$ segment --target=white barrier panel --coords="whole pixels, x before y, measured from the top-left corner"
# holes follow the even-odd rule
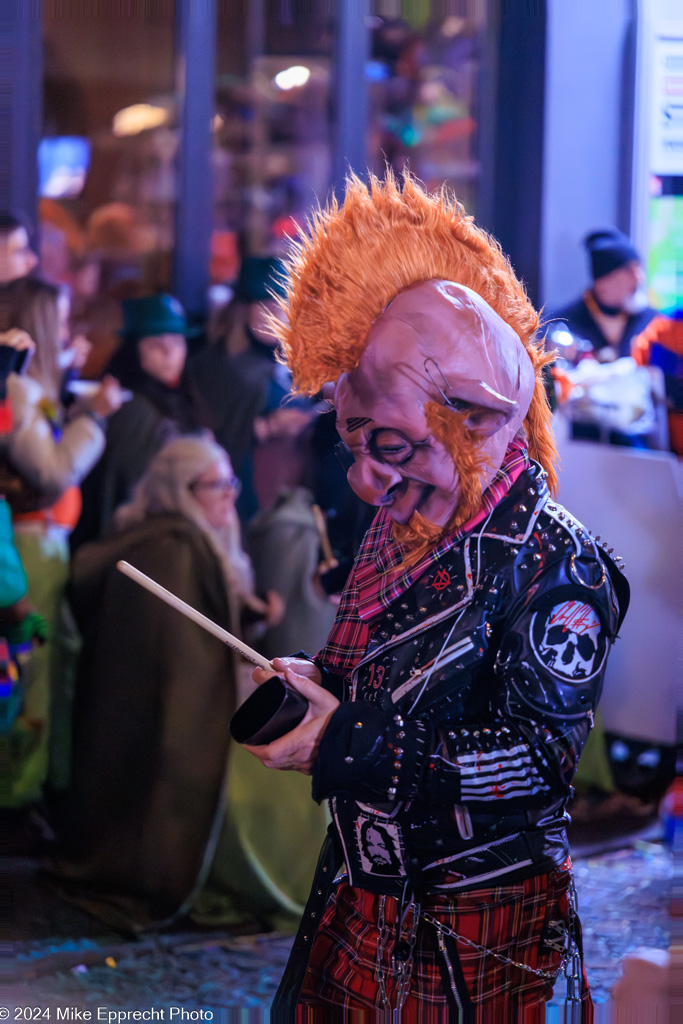
[[[677,658],[680,653],[680,530],[679,467],[676,457],[667,453],[645,452],[594,443],[557,439],[561,458],[559,499],[593,534],[601,537],[623,557],[631,590],[631,604],[617,641],[610,656],[600,708],[607,729],[640,739],[662,743],[675,743]]]

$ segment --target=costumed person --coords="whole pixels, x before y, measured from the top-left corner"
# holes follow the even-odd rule
[[[297,441],[311,421],[313,413],[309,399],[291,399],[291,376],[276,356],[277,339],[270,328],[269,319],[278,310],[277,297],[282,295],[282,262],[274,257],[249,256],[243,260],[233,302],[229,307],[223,333],[192,360],[192,371],[211,412],[210,425],[217,439],[229,453],[244,488],[237,509],[245,522],[261,508],[271,507],[282,488],[295,486],[304,455]]]
[[[85,542],[99,539],[106,534],[118,506],[130,500],[135,485],[148,467],[153,457],[168,441],[177,436],[199,434],[208,426],[208,412],[200,390],[188,367],[188,339],[199,333],[188,323],[182,304],[172,295],[160,294],[154,296],[126,299],[122,303],[124,325],[120,332],[122,343],[107,368],[134,397],[111,419],[104,456],[83,484],[83,510],[72,540],[72,551]]]
[[[236,754],[248,767],[246,774],[230,752],[229,720],[238,698],[238,662],[232,650],[117,571],[116,562],[126,560],[221,626],[239,634],[258,619],[270,627],[282,615],[282,603],[272,591],[262,600],[254,593],[251,563],[241,546],[235,502],[239,487],[226,452],[207,436],[175,438],[156,455],[137,486],[132,500],[116,512],[116,531],[103,541],[83,546],[74,555],[69,593],[82,641],[74,703],[72,786],[59,830],[61,852],[53,867],[67,897],[111,924],[136,933],[187,912],[205,923],[254,922],[293,909],[272,880],[285,877],[302,845],[301,859],[310,872],[325,827],[322,810],[313,806],[307,792],[293,793],[292,786],[273,787],[280,805],[271,809],[271,792],[263,794],[251,780],[257,768],[262,791],[266,772],[241,750]],[[289,859],[277,867],[283,851],[272,851],[272,822],[281,814],[300,826],[295,838],[283,844]],[[306,892],[289,893],[300,910]],[[292,817],[292,798],[303,808]]]
[[[321,586],[320,577],[326,566],[321,550],[321,530],[325,528],[322,512],[313,507],[311,491],[302,486],[284,490],[272,508],[255,516],[249,525],[248,542],[256,579],[261,590],[274,589],[284,597],[285,613],[279,623],[267,631],[258,640],[257,649],[268,659],[281,651],[294,647],[317,651],[323,644],[335,619],[335,607]]]
[[[27,599],[28,579],[14,542],[11,507],[7,500],[7,493],[16,498],[24,484],[8,459],[7,448],[13,425],[13,411],[7,395],[7,379],[10,373],[19,373],[35,348],[31,340],[24,332],[14,331],[0,335],[0,748],[5,766],[0,787],[0,806],[11,806],[13,793],[13,777],[18,753],[16,746],[23,747],[28,730],[22,727],[21,715],[25,710],[25,668],[34,646],[43,644],[47,638],[45,619],[33,610]]]
[[[664,375],[668,408],[668,420],[670,444],[671,450],[679,457],[683,456],[683,302],[680,306],[655,317],[641,334],[632,341],[631,355],[639,366],[659,366]]]
[[[49,352],[50,336],[42,338],[42,350],[26,332],[15,327],[0,332],[0,491],[11,509],[14,542],[28,579],[28,600],[46,624],[43,639],[49,641],[34,649],[24,665],[21,709],[8,726],[5,762],[8,767],[7,782],[1,805],[24,809],[41,802],[48,774],[52,785],[58,782],[63,765],[64,733],[61,725],[69,702],[63,686],[69,670],[69,652],[72,636],[61,612],[69,558],[68,536],[80,513],[80,481],[100,457],[105,445],[105,418],[121,405],[122,393],[118,383],[109,377],[91,398],[78,400],[66,411],[58,401],[59,389],[55,377],[41,373],[55,356]]]
[[[347,477],[355,492],[379,511],[360,548],[326,646],[313,658],[276,659],[274,665],[310,702],[301,724],[268,746],[248,747],[266,766],[312,774],[314,799],[329,800],[333,826],[272,1012],[274,1019],[322,1020],[335,1010],[399,1013],[418,1021],[540,1019],[563,967],[568,972],[568,998],[582,1005],[584,1021],[593,1016],[587,980],[580,966],[580,932],[565,827],[572,776],[593,720],[606,660],[628,603],[628,585],[618,568],[581,524],[553,500],[556,457],[541,369],[551,358],[536,339],[538,317],[501,250],[444,190],[430,196],[408,175],[400,186],[389,171],[385,181],[349,179],[344,202],[319,211],[291,259],[282,342],[296,387],[311,394],[332,381],[339,433],[352,461]]]
[[[589,259],[592,284],[578,300],[552,313],[550,320],[565,322],[571,333],[589,343],[596,358],[602,362],[629,355],[631,343],[635,337],[643,331],[657,313],[649,304],[645,278],[640,255],[626,235],[615,228],[591,232],[584,240]]]

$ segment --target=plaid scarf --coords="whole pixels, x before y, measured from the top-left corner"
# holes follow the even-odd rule
[[[502,465],[484,494],[478,512],[458,529],[449,533],[416,563],[406,568],[403,561],[403,548],[392,536],[392,521],[384,508],[379,511],[365,536],[340,601],[338,612],[326,645],[320,652],[317,659],[328,670],[338,673],[350,672],[364,654],[371,636],[371,623],[464,536],[486,519],[530,463],[524,437],[517,437],[508,447]]]

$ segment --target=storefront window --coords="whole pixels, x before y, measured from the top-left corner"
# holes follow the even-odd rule
[[[385,162],[399,172],[408,166],[430,189],[439,188],[444,182],[454,191],[469,213],[475,213],[480,176],[479,149],[480,119],[480,76],[486,7],[478,0],[464,0],[456,6],[460,13],[437,14],[446,5],[435,3],[392,3],[376,0],[371,21],[372,45],[369,69],[371,108],[370,139],[370,161],[374,170],[381,173]]]
[[[178,193],[179,111],[176,75],[176,12],[173,0],[154,0],[115,17],[46,0],[42,11],[45,52],[44,129],[39,149],[41,254],[45,274],[72,287],[75,317],[87,322],[88,333],[100,354],[89,369],[99,372],[116,342],[121,297],[171,289]],[[212,127],[213,223],[208,277],[213,284],[232,286],[244,255],[280,255],[314,205],[339,184],[339,160],[335,161],[335,122],[340,101],[335,49],[338,6],[331,0],[312,5],[304,0],[252,0],[247,4],[216,4],[216,83],[213,108],[206,113]],[[436,0],[371,0],[367,17],[357,16],[357,36],[368,33],[370,44],[365,83],[371,103],[367,128],[367,167],[381,174],[386,161],[399,173],[406,165],[432,189],[446,181],[471,213],[476,212],[480,189],[480,77],[487,11],[482,0],[460,0],[448,16]]]
[[[177,118],[174,94],[174,3],[163,0],[128,7],[125,15],[115,17],[87,10],[87,5],[65,5],[47,1],[43,7],[44,58],[43,135],[39,148],[41,257],[44,274],[72,287],[72,319],[80,320],[95,344],[92,370],[99,370],[117,342],[120,297],[170,287],[176,181]]]
[[[213,281],[229,281],[237,275],[242,254],[278,254],[318,198],[323,199],[330,189],[332,156],[331,87],[333,20],[322,2],[312,14],[309,4],[291,2],[287,4],[252,4],[241,19],[219,5],[214,165],[215,213],[211,274]]]

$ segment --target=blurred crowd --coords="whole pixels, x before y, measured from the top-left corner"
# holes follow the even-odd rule
[[[0,434],[2,440],[0,520],[0,706],[5,773],[1,805],[15,815],[19,847],[50,846],[52,870],[66,894],[114,923],[137,930],[185,911],[205,922],[262,914],[264,920],[299,908],[315,854],[325,827],[324,812],[311,803],[304,779],[262,782],[260,767],[230,747],[229,717],[250,686],[248,667],[227,648],[116,571],[116,562],[126,560],[268,657],[302,649],[313,654],[322,646],[335,616],[335,602],[373,512],[353,495],[335,453],[335,416],[322,394],[310,399],[293,394],[289,373],[278,357],[268,323],[280,315],[283,267],[277,255],[244,255],[230,262],[232,276],[213,289],[206,323],[190,323],[180,302],[169,293],[144,293],[110,236],[102,257],[102,234],[132,231],[124,208],[105,211],[89,228],[94,243],[79,237],[55,284],[41,268],[24,223],[7,213],[0,216]],[[613,229],[587,237],[591,282],[576,303],[543,316],[548,345],[560,353],[547,385],[553,402],[577,439],[681,452],[681,313],[665,316],[648,306],[641,260],[627,238]],[[299,815],[296,851],[271,847],[272,823],[283,809]]]
[[[558,357],[553,369],[554,397],[570,421],[573,437],[638,448],[683,452],[683,404],[681,362],[683,351],[683,309],[678,307],[662,314],[650,306],[645,276],[640,255],[625,235],[613,228],[590,233],[585,240],[592,283],[576,301],[552,313],[546,320],[548,345],[557,349]]]

